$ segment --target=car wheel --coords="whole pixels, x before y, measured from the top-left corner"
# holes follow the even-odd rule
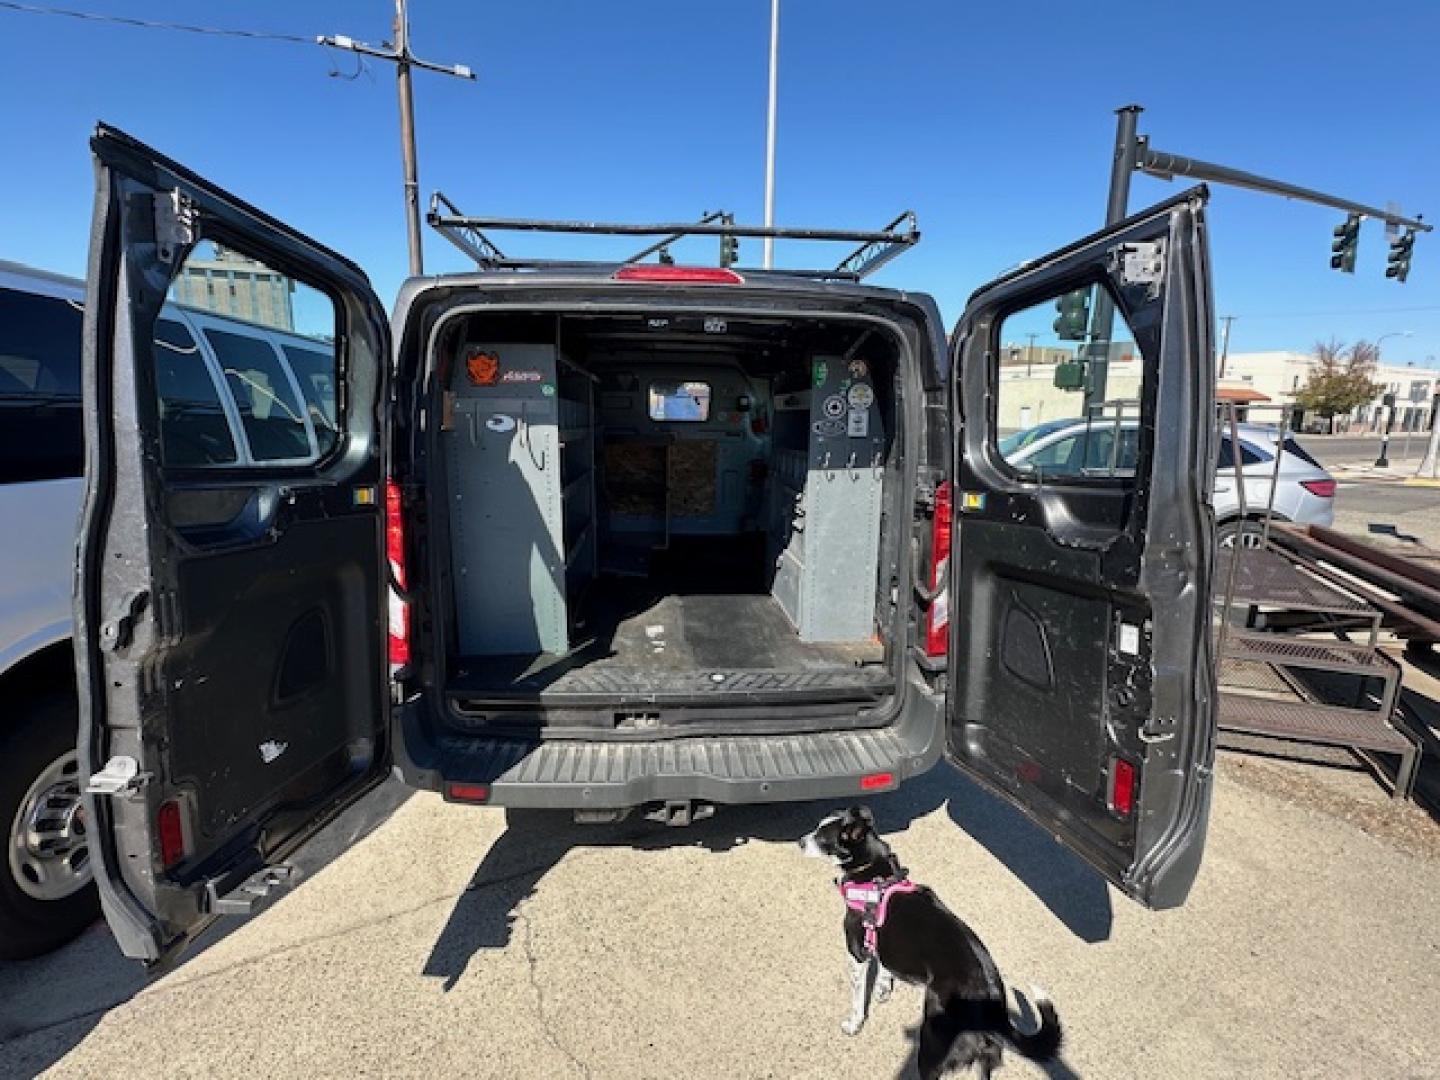
[[[1217,543],[1220,548],[1260,548],[1264,541],[1264,528],[1262,522],[1245,519],[1228,521],[1218,526],[1216,535]]]
[[[0,823],[6,827],[6,853],[0,864],[0,959],[24,959],[53,950],[78,934],[99,915],[98,895],[93,877],[75,745],[78,725],[77,705],[71,697],[59,695],[24,702],[0,736]]]

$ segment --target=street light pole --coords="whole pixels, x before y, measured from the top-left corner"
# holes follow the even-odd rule
[[[764,226],[772,227],[774,222],[775,151],[776,143],[778,64],[778,47],[780,0],[771,0],[771,13],[768,92],[765,189],[764,204]],[[770,270],[773,266],[774,238],[766,236],[763,241],[763,267]]]
[[[1396,397],[1395,393],[1387,393],[1382,400],[1382,405],[1390,410],[1383,430],[1379,454],[1374,467],[1389,468],[1388,448],[1397,410]],[[1380,345],[1385,339],[1396,336],[1407,337],[1412,335],[1414,331],[1407,331],[1390,332],[1379,336],[1374,343],[1377,367],[1382,359]]]
[[[404,193],[410,274],[415,277],[423,273],[423,259],[418,188],[418,175],[411,68],[415,67],[468,80],[475,80],[474,72],[466,65],[443,65],[416,58],[409,48],[407,0],[395,0],[394,42],[392,48],[380,48],[364,44],[342,35],[320,36],[316,38],[318,44],[375,58],[396,64],[397,72]]]

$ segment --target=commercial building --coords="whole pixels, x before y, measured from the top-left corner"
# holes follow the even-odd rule
[[[1320,432],[1328,426],[1318,414],[1308,413],[1295,405],[1296,394],[1305,384],[1316,362],[1312,355],[1281,351],[1230,354],[1219,382],[1220,397],[1251,398],[1250,418],[1257,422],[1279,422],[1281,407],[1288,407],[1290,427]],[[1440,371],[1412,366],[1381,364],[1373,377],[1384,388],[1368,403],[1347,416],[1335,416],[1334,430],[1357,432],[1378,430],[1386,422],[1385,393],[1395,394],[1395,431],[1428,431],[1440,397]]]
[[[188,258],[172,286],[171,296],[178,303],[286,331],[294,331],[293,280],[260,262],[215,244],[213,258]]]

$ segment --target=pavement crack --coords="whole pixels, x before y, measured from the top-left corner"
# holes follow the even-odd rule
[[[533,922],[522,909],[523,905],[517,905],[513,917],[523,924],[522,944],[527,967],[527,977],[536,999],[536,1014],[540,1022],[544,1038],[559,1053],[573,1064],[585,1078],[593,1076],[590,1066],[565,1045],[554,1032],[548,1013],[546,995],[538,973],[538,958],[535,950]]]

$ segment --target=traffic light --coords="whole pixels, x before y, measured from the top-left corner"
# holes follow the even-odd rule
[[[1089,323],[1090,289],[1084,288],[1061,296],[1056,302],[1056,308],[1060,315],[1053,323],[1054,330],[1060,340],[1073,341],[1084,340]]]
[[[1406,281],[1409,272],[1415,237],[1415,229],[1408,229],[1390,241],[1385,277],[1393,278],[1402,283]]]
[[[738,260],[739,249],[738,238],[729,233],[721,235],[720,246],[720,266],[724,268],[730,267],[736,264]],[[727,214],[721,219],[726,225],[734,225],[734,216]]]
[[[1335,227],[1332,248],[1331,267],[1347,273],[1354,273],[1358,249],[1359,232],[1362,218],[1360,214],[1350,213],[1344,223]]]

